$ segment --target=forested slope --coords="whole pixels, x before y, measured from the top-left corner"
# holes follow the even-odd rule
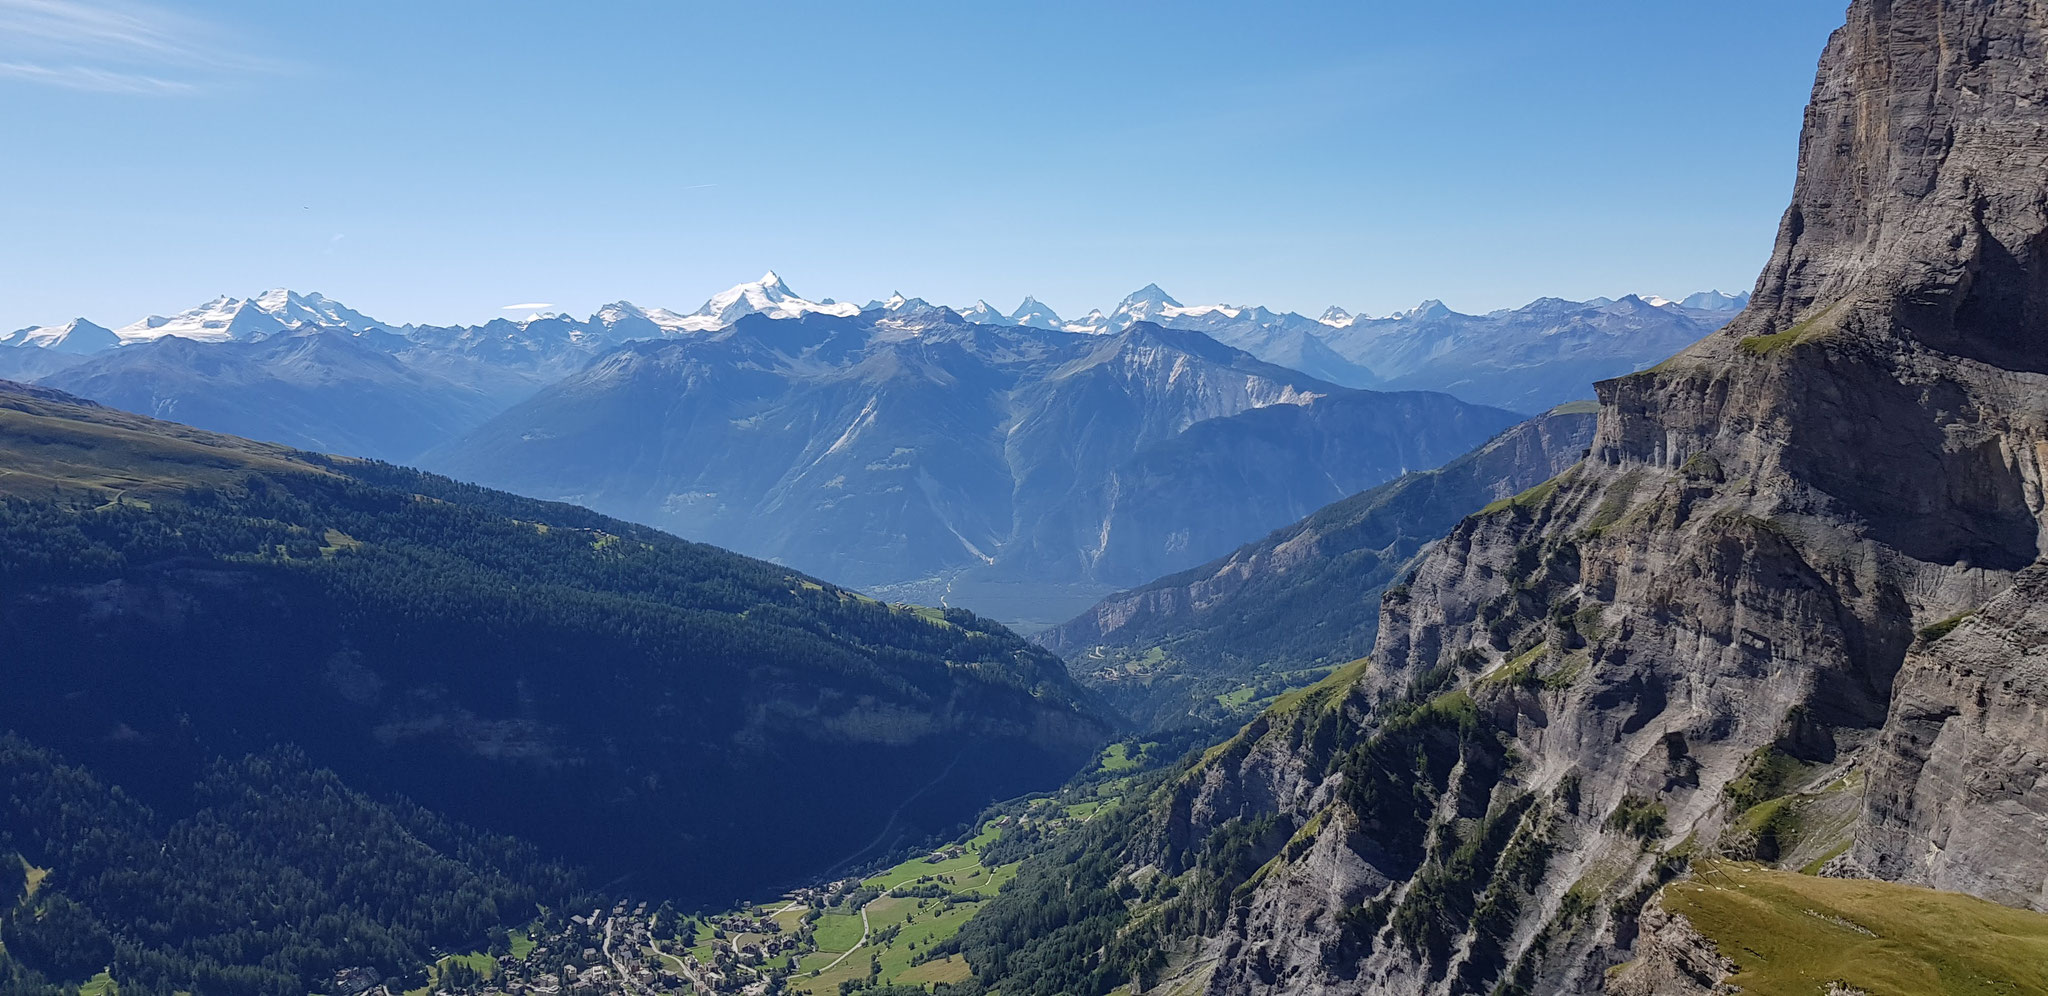
[[[777,567],[568,506],[532,501],[386,465],[312,455],[190,430],[11,385],[0,396],[0,644],[12,648],[0,661],[0,721],[151,801],[172,796],[208,761],[290,744],[370,792],[401,792],[475,825],[528,837],[550,852],[679,896],[724,896],[802,877],[920,832],[951,827],[991,798],[1057,784],[1106,733],[1054,657],[967,613],[885,605]]]
[[[164,996],[179,991],[238,996],[297,996],[325,989],[338,968],[366,967],[397,980],[421,973],[436,949],[464,951],[501,945],[506,931],[535,917],[539,904],[559,905],[584,893],[575,876],[518,840],[470,831],[411,803],[379,804],[289,749],[208,765],[174,803],[187,815],[175,819],[11,734],[0,737],[0,992],[55,993],[108,969],[128,996]]]

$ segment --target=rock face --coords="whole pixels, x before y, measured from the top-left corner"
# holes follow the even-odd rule
[[[1134,866],[1222,873],[1224,926],[1209,933],[1210,994],[1595,992],[1642,941],[1645,904],[1696,848],[1713,848],[1780,768],[1865,770],[1868,804],[1840,840],[1874,873],[2041,907],[2047,882],[2042,719],[2044,476],[2048,461],[2048,0],[1857,0],[1826,50],[1803,133],[1798,186],[1749,309],[1727,327],[1653,369],[1600,384],[1601,411],[1590,457],[1550,482],[1464,521],[1420,563],[1404,593],[1388,596],[1370,664],[1264,716],[1167,790]],[[1220,840],[1250,849],[1243,861],[1214,860]]]
[[[1453,915],[1449,941],[1433,949],[1397,929],[1422,886],[1450,869],[1432,856],[1412,875],[1331,819],[1323,831],[1380,874],[1329,877],[1340,861],[1269,876],[1249,902],[1214,992],[1334,992],[1347,976],[1368,991],[1459,991],[1464,983],[1520,977],[1563,989],[1592,988],[1642,927],[1623,901],[1573,923],[1568,896],[1591,883],[1625,901],[1669,872],[1659,852],[1689,835],[1711,842],[1731,819],[1737,784],[1768,751],[1823,765],[1870,741],[1868,804],[1854,836],[1859,863],[1880,874],[2040,907],[2048,884],[2042,610],[2043,474],[2048,454],[2048,68],[2048,2],[1859,2],[1826,50],[1804,131],[1799,184],[1751,307],[1728,327],[1653,370],[1600,385],[1603,407],[1591,457],[1541,490],[1463,524],[1423,562],[1405,599],[1388,601],[1373,666],[1351,690],[1347,707],[1369,731],[1368,706],[1398,698],[1418,676],[1449,671],[1522,757],[1513,775],[1474,783],[1469,758],[1441,786],[1437,828],[1463,817],[1521,822],[1511,838],[1547,841],[1546,873],[1516,882],[1482,876],[1473,902],[1515,896],[1509,923]],[[1345,938],[1288,927],[1380,899],[1394,902],[1393,923],[1362,958],[1329,957]],[[1236,774],[1307,817],[1321,792],[1287,793],[1250,767]],[[1930,645],[1921,630],[1981,608],[1981,614]]]
[[[1966,892],[2007,904],[2048,911],[2048,749],[2048,569],[2038,565],[2021,573],[2013,585],[1944,636],[1937,629],[1910,655],[1896,683],[1892,708],[1871,767],[1865,827],[1852,854],[1864,870],[1883,878],[1918,882],[1942,889]]]

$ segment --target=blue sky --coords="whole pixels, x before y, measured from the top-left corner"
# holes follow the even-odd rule
[[[1844,0],[1265,3],[568,3],[471,0],[375,2],[0,0],[0,329],[86,316],[107,325],[278,285],[320,291],[387,321],[475,322],[532,301],[583,314],[615,298],[687,311],[716,290],[775,268],[802,294],[861,301],[897,290],[953,304],[984,297],[1006,311],[1028,292],[1068,314],[1104,306],[1151,280],[1188,302],[1261,303],[1315,314],[1331,303],[1379,315],[1431,296],[1473,312],[1536,298],[1748,289],[1767,254],[1793,179],[1798,125],[1822,43],[1841,18]]]

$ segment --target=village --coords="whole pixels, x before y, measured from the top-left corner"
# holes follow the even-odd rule
[[[776,900],[715,914],[688,915],[667,906],[621,902],[588,910],[547,912],[490,951],[444,957],[428,971],[425,986],[410,986],[363,967],[338,971],[328,992],[338,996],[664,996],[675,994],[738,996],[840,996],[882,986],[927,987],[966,980],[972,973],[965,961],[942,946],[1016,872],[1016,862],[984,864],[983,853],[1009,833],[1015,839],[1055,834],[1085,821],[1101,804],[1064,805],[1039,798],[986,821],[973,836],[915,856],[865,878],[850,878],[793,890]]]

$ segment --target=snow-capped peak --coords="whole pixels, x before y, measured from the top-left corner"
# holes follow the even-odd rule
[[[651,324],[654,334],[672,334],[689,331],[686,317],[664,308],[643,308],[623,300],[602,306],[592,317],[591,323],[629,338],[647,334]]]
[[[1149,284],[1125,297],[1110,316],[1110,323],[1117,331],[1141,321],[1155,321],[1182,308],[1180,303],[1165,292],[1155,282]]]
[[[1345,328],[1350,326],[1358,320],[1356,316],[1344,309],[1333,305],[1327,309],[1317,320],[1322,324],[1334,328]]]
[[[680,321],[678,328],[693,331],[724,328],[747,314],[762,314],[772,318],[793,318],[808,313],[819,313],[848,317],[859,314],[859,309],[853,304],[812,302],[797,296],[772,269],[758,281],[740,284],[714,295],[699,309]]]
[[[1061,329],[1067,332],[1085,334],[1107,334],[1118,330],[1109,316],[1105,316],[1100,310],[1096,309],[1091,311],[1078,321],[1062,323]]]
[[[963,320],[973,324],[994,325],[1011,325],[1016,323],[996,310],[984,300],[977,300],[974,304],[957,312]]]
[[[1124,298],[1123,304],[1151,303],[1169,307],[1179,307],[1180,303],[1174,299],[1155,283],[1149,283],[1143,287]]]
[[[39,348],[86,356],[122,344],[113,332],[81,317],[61,325],[24,328],[0,337],[0,345],[28,348]]]
[[[1611,312],[1636,312],[1646,308],[1662,307],[1671,303],[1663,298],[1639,295],[1631,293],[1605,306],[1603,310]]]
[[[123,342],[151,340],[169,335],[203,341],[248,340],[308,326],[336,326],[362,331],[380,325],[372,319],[316,293],[302,295],[280,287],[243,300],[225,295],[169,317],[153,315],[113,331]]]
[[[1061,330],[1065,324],[1057,313],[1033,297],[1027,295],[1020,304],[1009,316],[1010,320],[1018,325],[1049,330]]]
[[[1439,300],[1430,299],[1422,302],[1413,308],[1396,316],[1402,319],[1415,319],[1435,317],[1440,315],[1449,314],[1450,310]]]

